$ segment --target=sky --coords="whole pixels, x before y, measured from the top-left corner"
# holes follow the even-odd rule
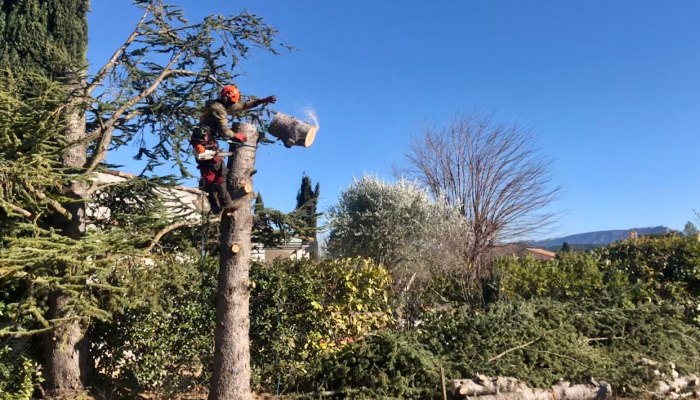
[[[553,184],[562,187],[561,196],[546,209],[560,216],[546,236],[559,236],[591,231],[663,225],[681,230],[687,221],[699,223],[693,211],[700,208],[700,87],[700,2],[693,0],[593,0],[589,1],[473,0],[394,1],[384,0],[275,0],[174,0],[192,22],[210,14],[235,14],[244,10],[261,16],[279,31],[279,40],[297,49],[275,56],[259,51],[236,70],[243,75],[235,82],[243,92],[258,96],[277,95],[274,110],[304,118],[306,108],[316,110],[321,127],[312,147],[285,149],[280,143],[259,148],[254,188],[263,194],[266,206],[292,211],[303,172],[321,185],[320,211],[336,203],[342,190],[367,172],[393,181],[392,167],[406,165],[405,154],[412,138],[420,135],[427,123],[445,127],[456,113],[477,109],[495,113],[497,120],[518,123],[535,129],[541,154],[552,159]],[[89,61],[94,72],[124,40],[139,18],[138,10],[127,1],[93,0],[89,21]],[[137,174],[141,169],[130,159],[135,149],[122,149],[107,160],[125,165],[123,169]]]

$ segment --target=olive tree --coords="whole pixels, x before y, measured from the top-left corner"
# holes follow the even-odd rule
[[[441,199],[433,200],[427,191],[421,188],[414,182],[402,179],[392,183],[370,175],[366,175],[354,182],[342,192],[338,203],[329,209],[327,226],[329,233],[327,250],[331,257],[367,257],[388,267],[394,280],[395,293],[402,297],[407,296],[412,289],[419,291],[436,273],[447,274],[464,271],[466,243],[471,242],[471,236],[465,219],[458,210]]]

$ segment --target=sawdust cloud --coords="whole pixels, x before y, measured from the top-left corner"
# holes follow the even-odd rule
[[[316,112],[315,111],[312,107],[307,107],[304,111],[304,113],[308,119],[310,119],[317,128],[320,128],[320,125],[318,117]]]

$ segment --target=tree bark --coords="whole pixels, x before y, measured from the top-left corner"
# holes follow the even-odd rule
[[[239,146],[231,144],[232,155],[228,161],[227,189],[232,196],[233,210],[225,210],[221,219],[220,246],[220,266],[217,299],[217,322],[215,332],[214,368],[209,395],[209,400],[247,400],[251,399],[250,380],[249,322],[249,268],[251,252],[251,232],[253,224],[252,203],[252,192],[241,189],[252,184],[252,174],[254,174],[256,151],[255,147]],[[254,125],[241,123],[237,130],[247,135],[247,145],[256,145],[258,137],[258,133]]]
[[[44,337],[45,353],[45,389],[48,394],[57,398],[73,398],[78,393],[83,391],[93,371],[93,364],[88,353],[89,346],[84,336],[84,330],[78,319],[64,323]],[[69,221],[62,216],[56,216],[55,225],[60,228],[63,235],[76,239],[82,237],[86,229],[85,210],[87,191],[85,183],[74,181],[64,188],[65,194],[75,200],[63,205],[70,214]],[[85,116],[80,107],[75,106],[67,111],[65,137],[67,143],[76,141],[85,136],[86,123]],[[68,295],[56,292],[50,295],[49,304],[49,315],[52,319],[71,317]],[[86,145],[76,145],[66,149],[62,155],[62,164],[67,167],[78,169],[83,167],[87,158]],[[77,98],[84,85],[84,71],[68,73],[67,90],[72,90]]]
[[[64,399],[75,398],[84,391],[86,381],[91,370],[91,361],[88,355],[88,344],[84,337],[83,330],[78,320],[62,324],[53,331],[45,336],[44,343],[46,348],[45,373],[44,371],[46,393],[52,397]],[[69,298],[62,294],[55,293],[50,296],[49,303],[49,318],[63,318],[70,315],[67,309]]]

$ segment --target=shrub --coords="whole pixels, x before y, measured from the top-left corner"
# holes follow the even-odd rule
[[[42,381],[38,364],[29,357],[28,350],[29,343],[27,339],[15,339],[7,338],[5,339],[0,339],[0,400],[27,400],[32,398],[34,386]]]
[[[251,295],[251,356],[255,374],[259,377],[258,386],[269,390],[275,388],[278,380],[284,378],[280,383],[286,388],[295,388],[310,371],[309,362],[324,354],[334,351],[380,328],[392,323],[390,304],[390,290],[391,280],[385,268],[363,259],[344,259],[319,262],[283,260],[268,264],[255,264],[251,270],[251,279],[257,284]]]
[[[155,297],[148,303],[141,302],[125,308],[119,313],[115,313],[110,321],[93,323],[89,334],[92,339],[92,348],[99,370],[110,379],[114,379],[122,397],[133,397],[133,393],[147,390],[159,392],[167,397],[189,390],[199,385],[206,385],[210,376],[210,368],[213,356],[215,317],[215,300],[217,260],[209,258],[202,270],[194,257],[190,260],[182,257],[179,268],[175,259],[169,267],[162,265],[155,266],[164,282],[171,282],[152,290]]]
[[[319,389],[330,390],[356,397],[375,398],[430,398],[437,394],[440,386],[440,360],[429,351],[410,333],[383,332],[379,334],[369,336],[338,351],[327,355],[320,361],[317,374],[313,378],[313,386]]]

